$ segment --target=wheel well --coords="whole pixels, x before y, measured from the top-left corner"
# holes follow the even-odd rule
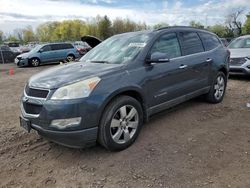
[[[219,71],[224,73],[227,79],[228,74],[228,70],[227,72],[226,68],[223,67],[219,69]]]
[[[129,91],[124,91],[117,94],[111,98],[105,106],[103,111],[104,111],[108,104],[114,99],[120,96],[124,95],[129,96],[137,100],[141,104],[143,111],[143,115],[144,121],[145,123],[148,119],[148,117],[146,107],[145,101],[139,92],[138,92],[134,90],[127,90]]]
[[[73,56],[75,59],[75,55],[71,53],[66,56]]]
[[[41,62],[40,58],[36,57],[31,57],[33,58],[29,58],[28,61],[30,64],[31,62],[31,60],[34,59],[38,59],[39,61],[40,62]]]

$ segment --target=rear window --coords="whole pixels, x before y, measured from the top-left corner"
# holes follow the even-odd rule
[[[221,46],[221,43],[217,37],[208,33],[199,33],[199,35],[201,38],[204,45],[205,50],[208,51],[213,49],[219,46],[220,44]]]
[[[204,52],[204,49],[201,41],[197,33],[195,32],[180,32],[179,35],[181,46],[183,54],[184,55],[188,55],[197,53]]]
[[[68,43],[66,44],[53,44],[52,46],[52,50],[58,50],[69,49],[73,48],[73,45]]]

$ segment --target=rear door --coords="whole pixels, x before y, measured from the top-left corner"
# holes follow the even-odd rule
[[[53,44],[52,47],[53,57],[53,61],[59,61],[64,59],[63,56],[64,53],[63,44]]]
[[[178,36],[180,43],[182,51],[183,59],[184,59],[187,71],[186,78],[188,90],[186,90],[190,93],[194,92],[201,89],[205,88],[208,84],[209,72],[211,66],[212,58],[211,60],[205,51],[201,40],[198,34],[198,33],[190,31],[182,31],[178,33]]]

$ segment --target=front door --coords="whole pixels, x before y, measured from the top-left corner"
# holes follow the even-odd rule
[[[147,91],[148,95],[149,107],[153,107],[172,100],[182,96],[190,92],[190,67],[187,66],[185,58],[182,58],[180,45],[176,33],[167,33],[162,35],[156,40],[151,49],[149,53],[149,57],[156,52],[165,53],[168,58],[169,56],[169,62],[152,64],[145,67],[146,71],[147,78],[146,83]]]

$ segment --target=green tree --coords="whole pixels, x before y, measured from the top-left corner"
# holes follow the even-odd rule
[[[0,30],[0,45],[3,41],[4,34],[3,31]]]
[[[170,26],[166,23],[162,22],[160,23],[159,23],[153,26],[154,29],[158,29],[161,28]]]
[[[17,42],[18,40],[16,36],[10,34],[7,38],[7,41]]]
[[[243,26],[243,34],[250,34],[250,13],[247,15],[246,16],[247,18]]]
[[[31,26],[27,26],[26,28],[22,30],[23,35],[22,33],[24,43],[33,42],[31,41],[36,41],[36,36]]]
[[[44,42],[48,42],[50,39],[50,33],[49,26],[49,22],[41,24],[37,27],[36,32],[37,36],[39,41]]]
[[[189,26],[196,28],[203,29],[206,27],[199,22],[193,21],[192,20],[189,24]]]
[[[98,20],[98,35],[101,39],[105,39],[111,36],[112,35],[112,31],[111,29],[112,23],[109,18],[105,15],[102,19],[102,16],[101,18],[97,18]]]
[[[216,25],[210,26],[209,25],[208,30],[218,35],[218,36],[224,38],[222,37],[227,37],[228,31],[227,32],[227,27],[223,25],[217,24]]]
[[[23,30],[21,29],[15,29],[13,32],[14,36],[16,36],[16,37],[20,43],[23,43]]]

